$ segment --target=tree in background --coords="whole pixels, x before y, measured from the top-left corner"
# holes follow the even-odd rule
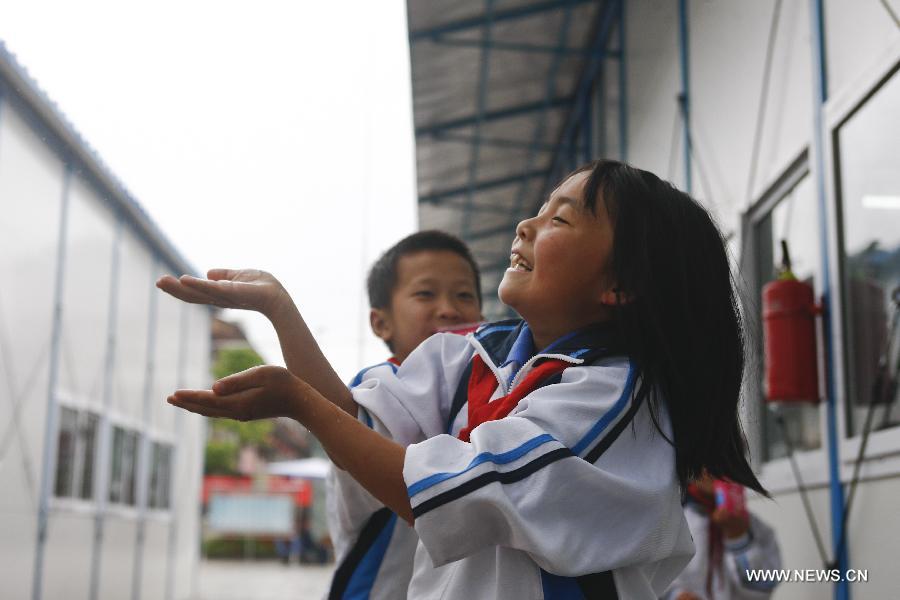
[[[204,473],[208,475],[237,475],[238,458],[241,448],[252,446],[264,451],[268,439],[273,430],[273,420],[242,422],[224,419],[209,418],[209,434],[205,450],[205,462]],[[241,347],[220,349],[212,370],[213,376],[217,379],[260,365],[264,364],[262,357],[251,348]]]

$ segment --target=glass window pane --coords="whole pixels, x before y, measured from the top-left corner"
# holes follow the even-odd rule
[[[847,413],[850,435],[860,434],[867,405],[873,397],[879,358],[885,347],[892,310],[891,293],[900,283],[900,170],[897,165],[900,154],[900,75],[895,73],[838,131],[837,142],[840,176],[839,188],[842,218],[842,271],[844,284]],[[900,424],[900,408],[895,399],[881,398],[882,404],[877,408],[873,425],[876,430]],[[893,344],[900,342],[895,330]],[[897,365],[895,356],[890,365]]]
[[[77,411],[61,406],[60,413],[57,452],[56,475],[55,481],[54,494],[59,497],[68,497],[73,495],[73,488],[74,462],[77,440]]]
[[[118,427],[113,427],[113,437],[109,485],[109,502],[121,502],[122,494],[123,460],[124,430]]]
[[[171,453],[171,448],[168,444],[154,443],[153,446],[152,469],[150,487],[150,508],[165,509],[169,508],[169,496]]]
[[[822,293],[822,265],[818,223],[819,212],[811,178],[805,175],[756,226],[758,277],[760,285],[758,306],[762,307],[761,296],[762,286],[776,278],[782,259],[781,240],[787,241],[791,257],[793,274],[800,280],[811,282],[817,299]],[[796,449],[809,450],[821,447],[820,413],[819,406],[806,403],[779,403],[778,409],[784,417],[790,442]],[[764,460],[771,460],[788,455],[788,445],[772,411],[764,410],[763,439]],[[761,352],[760,360],[761,364],[760,377],[764,377],[766,356]],[[822,388],[820,367],[820,396]],[[761,314],[758,323],[762,323]]]
[[[82,421],[80,429],[80,443],[83,449],[80,492],[80,497],[84,499],[89,499],[93,497],[95,449],[96,440],[99,418],[96,414],[88,413],[82,414]]]
[[[128,431],[124,436],[122,466],[123,464],[122,491],[122,495],[121,502],[128,505],[135,505],[135,483],[137,444],[138,437],[136,432]]]

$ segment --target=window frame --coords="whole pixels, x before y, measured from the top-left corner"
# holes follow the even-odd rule
[[[743,214],[742,223],[743,252],[741,258],[740,273],[743,281],[744,311],[751,316],[745,320],[745,327],[753,329],[748,337],[756,345],[750,356],[763,356],[761,297],[762,282],[759,277],[759,260],[758,229],[760,225],[784,199],[788,197],[805,178],[814,176],[808,148],[804,147],[751,207]],[[761,378],[747,376],[743,389],[742,418],[747,425],[746,430],[751,457],[763,484],[770,492],[795,491],[797,485],[790,463],[790,458],[786,456],[764,461],[764,405]],[[819,448],[795,451],[794,456],[799,466],[804,483],[808,487],[826,486],[828,482],[827,460],[826,412],[822,401],[819,405],[818,426],[822,442]]]
[[[827,167],[830,171],[826,180],[828,231],[832,288],[832,340],[834,359],[833,371],[842,480],[849,480],[861,441],[861,434],[850,435],[847,414],[849,398],[847,386],[848,357],[846,350],[846,339],[849,332],[846,311],[846,286],[843,261],[844,247],[843,207],[841,193],[841,167],[838,138],[840,128],[866,107],[868,101],[877,94],[888,81],[900,79],[900,39],[889,46],[868,69],[864,69],[852,83],[828,100],[823,108],[824,154]],[[900,425],[881,431],[873,431],[869,437],[861,473],[862,479],[900,474]]]

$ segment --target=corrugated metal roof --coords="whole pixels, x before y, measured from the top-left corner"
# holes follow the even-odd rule
[[[508,263],[509,248],[516,222],[535,211],[549,187],[570,165],[560,157],[561,143],[579,105],[579,89],[587,72],[603,60],[610,24],[621,3],[614,0],[465,0],[449,3],[408,0],[408,12],[419,203],[420,227],[442,229],[460,236],[470,245],[484,271],[485,313],[491,319],[506,313],[493,294]]]
[[[13,95],[25,109],[31,112],[49,132],[57,145],[57,149],[72,166],[90,177],[100,188],[101,195],[115,206],[152,249],[176,273],[197,273],[191,264],[185,259],[132,195],[106,165],[95,150],[87,143],[55,103],[46,94],[0,39],[0,99],[10,100],[4,96]]]

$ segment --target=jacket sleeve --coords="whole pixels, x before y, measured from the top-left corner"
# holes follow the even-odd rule
[[[453,395],[460,378],[473,352],[472,348],[463,336],[452,334],[436,334],[421,344],[403,363],[395,373],[391,370],[381,369],[376,375],[361,381],[352,391],[354,399],[360,407],[360,419],[383,435],[404,446],[427,439],[444,431]]]
[[[749,531],[741,539],[725,542],[727,574],[734,592],[734,597],[743,600],[760,600],[769,598],[778,582],[754,581],[748,576],[748,570],[778,569],[782,566],[779,547],[773,530],[759,518],[751,514]]]
[[[528,553],[543,569],[561,576],[579,576],[631,565],[657,563],[655,570],[668,583],[685,565],[693,549],[684,519],[674,468],[674,451],[654,428],[647,407],[633,401],[634,372],[625,360],[614,364],[568,368],[559,383],[541,388],[526,397],[509,417],[475,427],[468,443],[443,434],[408,447],[403,473],[416,520],[414,525],[435,566],[440,566],[492,546],[512,547]],[[669,427],[663,410],[658,418],[665,431]]]

